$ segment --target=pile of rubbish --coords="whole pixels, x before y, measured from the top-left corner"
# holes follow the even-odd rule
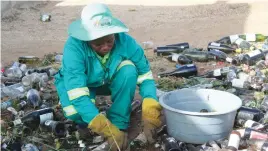
[[[60,105],[59,100],[54,84],[53,76],[57,73],[61,63],[62,58],[62,54],[50,54],[45,56],[43,60],[33,56],[27,56],[19,57],[18,61],[14,62],[12,66],[1,69],[1,150],[28,151],[66,150],[101,150],[108,145],[104,140],[104,138],[88,130],[86,125],[78,125],[64,117],[62,109]],[[101,99],[97,100],[96,105],[101,112],[105,112],[111,105],[107,100]],[[135,100],[132,104],[133,110],[137,109],[141,104],[140,100]]]
[[[185,88],[210,89],[214,89],[229,92],[239,97],[242,101],[242,107],[237,110],[233,130],[228,138],[224,138],[220,140],[213,140],[201,145],[197,145],[191,144],[177,140],[173,137],[169,135],[166,129],[166,124],[163,128],[158,138],[159,140],[156,147],[166,151],[174,150],[179,151],[207,151],[228,150],[233,151],[239,150],[252,151],[259,150],[264,151],[268,150],[268,37],[261,34],[247,34],[243,35],[234,35],[228,36],[216,41],[209,43],[206,50],[198,48],[191,48],[188,43],[180,43],[157,47],[154,50],[157,55],[165,58],[171,62],[176,63],[174,70],[170,71],[159,72],[157,81],[158,87],[158,95],[161,96],[166,93],[173,90]],[[197,64],[199,62],[215,62],[216,69],[210,70],[200,75]],[[217,68],[217,64],[224,64],[224,67]],[[142,142],[136,142],[132,145],[142,144]],[[148,46],[148,43],[144,43],[144,47]],[[200,110],[200,112],[209,112],[205,110]]]
[[[154,51],[158,57],[162,57],[176,64],[173,71],[167,71],[158,73],[157,84],[158,89],[157,92],[159,97],[167,92],[178,89],[187,88],[192,88],[213,89],[225,91],[236,95],[243,101],[243,105],[237,112],[233,130],[228,138],[224,138],[220,140],[213,140],[203,144],[193,144],[177,140],[168,134],[166,124],[157,131],[157,143],[153,145],[153,150],[176,151],[194,151],[241,150],[249,151],[258,150],[264,151],[268,150],[268,37],[261,34],[247,34],[245,35],[236,35],[228,36],[208,44],[207,50],[199,48],[191,48],[188,43],[180,43],[156,47]],[[27,56],[21,57],[11,66],[1,69],[1,150],[43,151],[52,150],[106,150],[108,145],[104,138],[94,133],[87,129],[87,125],[79,125],[65,118],[62,111],[54,84],[53,76],[57,73],[62,59],[62,54],[50,54],[45,56],[43,60],[33,56]],[[218,64],[224,64],[224,67],[216,69],[200,74],[197,63],[215,62],[215,66]],[[146,144],[139,139],[135,139],[130,142],[130,150],[145,150]],[[101,112],[105,112],[112,103],[102,98],[97,98],[96,105]],[[141,103],[139,99],[132,102],[132,111],[137,113],[140,109]],[[144,49],[148,49],[153,48],[153,42],[143,42]]]

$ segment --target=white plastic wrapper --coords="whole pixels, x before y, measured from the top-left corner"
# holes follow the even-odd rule
[[[31,144],[25,144],[27,145],[23,145],[21,148],[22,151],[39,151],[39,150],[35,145]]]

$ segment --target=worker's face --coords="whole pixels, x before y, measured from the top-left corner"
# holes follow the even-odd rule
[[[94,50],[100,55],[104,55],[110,52],[113,47],[115,38],[114,34],[111,34],[113,35],[109,35],[95,40],[89,42],[90,45],[93,49]]]

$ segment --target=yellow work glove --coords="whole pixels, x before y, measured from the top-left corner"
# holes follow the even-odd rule
[[[123,150],[127,147],[127,133],[121,131],[107,119],[104,115],[100,113],[88,124],[88,128],[89,128],[94,132],[106,138],[107,138],[108,142],[110,146],[110,150],[112,151]]]
[[[148,142],[151,143],[152,143],[156,140],[153,139],[153,137],[155,134],[155,129],[161,126],[161,122],[160,117],[162,107],[160,105],[155,99],[150,98],[146,98],[143,100],[142,109],[142,118],[143,132],[144,132]]]

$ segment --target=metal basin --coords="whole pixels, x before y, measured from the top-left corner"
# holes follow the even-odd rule
[[[188,143],[198,144],[202,144],[208,141],[212,140],[216,140],[224,138],[228,136],[232,130],[237,110],[242,106],[242,102],[240,98],[232,94],[227,92],[210,89],[181,89],[166,93],[160,97],[160,103],[163,108],[166,119],[167,126],[167,130],[169,134],[178,140]],[[203,109],[205,109],[209,112],[199,112]]]

